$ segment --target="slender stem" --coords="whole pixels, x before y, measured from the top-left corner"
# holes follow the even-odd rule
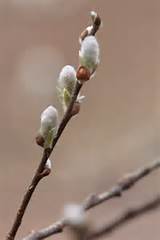
[[[6,238],[6,240],[14,240],[17,232],[20,226],[25,212],[31,198],[37,186],[37,185],[42,178],[46,176],[47,175],[42,173],[45,169],[45,165],[54,148],[60,137],[67,124],[71,118],[72,116],[72,112],[73,106],[81,89],[83,84],[78,81],[77,81],[71,101],[65,114],[60,124],[58,129],[57,136],[54,138],[51,149],[45,149],[43,152],[42,158],[38,167],[30,184],[25,193],[21,204],[18,210],[14,221],[10,231],[9,232]],[[92,35],[95,35],[99,28],[101,23],[100,17],[97,14],[96,17],[92,20],[93,30]]]
[[[109,191],[102,193],[98,195],[96,194],[92,194],[88,199],[85,204],[85,209],[89,209],[104,202],[105,201],[112,199],[112,198],[121,197],[123,193],[131,188],[138,182],[146,176],[148,175],[155,170],[159,168],[160,168],[160,159],[156,159],[158,160],[153,161],[147,165],[141,168],[140,168],[133,172],[125,175],[122,179],[120,179],[116,185],[112,187]]]
[[[30,200],[39,182],[45,175],[41,174],[43,171],[45,167],[45,165],[49,157],[52,152],[62,133],[71,117],[71,113],[74,103],[76,100],[79,92],[82,86],[82,84],[77,81],[77,83],[69,106],[61,122],[58,130],[57,135],[54,140],[51,149],[44,149],[42,158],[29,187],[24,195],[22,202],[18,210],[14,221],[11,229],[6,238],[6,240],[14,240],[14,239],[19,228],[21,224],[22,220],[23,217]]]
[[[148,165],[138,169],[135,171],[125,176],[113,187],[108,191],[98,194],[93,194],[86,199],[83,203],[84,210],[88,210],[106,201],[113,198],[122,196],[123,192],[128,190],[131,188],[138,182],[146,176],[151,174],[151,172],[155,171],[155,170],[160,168],[160,159],[158,159],[148,164]],[[54,223],[47,227],[34,232],[23,238],[23,240],[39,240],[44,239],[52,235],[62,232],[65,226],[66,226],[65,221],[65,219],[62,219]]]
[[[114,220],[111,222],[103,226],[98,229],[93,231],[88,237],[87,239],[89,240],[94,239],[101,237],[107,236],[112,233],[112,232],[117,230],[129,222],[134,220],[134,219],[139,217],[152,211],[155,210],[160,207],[160,196],[157,196],[151,200],[147,201],[140,205],[129,209],[124,212]]]

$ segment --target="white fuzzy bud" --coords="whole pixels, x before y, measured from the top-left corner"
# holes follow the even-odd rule
[[[63,88],[67,89],[70,94],[71,94],[75,85],[77,79],[76,78],[76,72],[74,68],[75,67],[69,66],[71,65],[67,65],[63,67],[60,73],[58,81],[59,85],[60,90],[61,89],[65,89]]]
[[[51,161],[52,160],[48,159],[45,166],[46,166],[47,169],[51,170],[52,164],[51,165]]]
[[[90,13],[91,17],[93,20],[94,21],[97,16],[97,13],[95,11],[91,11]]]
[[[85,214],[84,210],[81,205],[75,204],[71,204],[66,206],[65,205],[64,212],[64,217],[66,221],[66,224],[70,225],[72,227],[76,227],[74,228],[78,227],[76,228],[83,226],[85,224],[86,220]]]
[[[85,97],[85,96],[82,95],[81,97],[80,93],[77,98],[77,102],[80,103],[82,103],[84,101]]]
[[[57,128],[58,122],[58,113],[56,108],[52,106],[49,106],[42,112],[41,117],[41,132],[44,137],[46,135],[48,130],[55,128]]]
[[[74,68],[75,67],[69,66],[71,65],[67,65],[63,67],[60,73],[58,81],[58,89],[60,100],[61,101],[64,112],[65,112],[71,100],[71,97],[74,90],[75,85],[77,80],[76,76],[76,72]]]
[[[81,65],[85,67],[89,70],[91,74],[95,71],[96,68],[99,63],[99,45],[95,37],[93,36],[88,36],[82,41],[81,46],[81,48],[79,52],[80,62]]]
[[[56,108],[52,106],[49,106],[42,112],[41,117],[41,126],[39,131],[41,136],[43,137],[45,144],[44,142],[44,147],[50,147],[50,146],[52,143],[54,137],[57,131],[58,125],[58,113]]]

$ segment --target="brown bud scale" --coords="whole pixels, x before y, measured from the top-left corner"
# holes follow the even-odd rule
[[[45,140],[44,139],[39,133],[36,137],[36,142],[39,146],[43,147],[44,145]]]
[[[83,66],[80,66],[77,71],[77,72],[76,76],[79,81],[84,82],[89,80],[91,75],[88,69]]]

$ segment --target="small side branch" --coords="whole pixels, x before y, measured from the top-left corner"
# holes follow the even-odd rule
[[[22,239],[24,240],[39,240],[44,239],[55,234],[60,233],[62,232],[64,227],[65,227],[65,220],[63,219],[59,221],[58,221],[51,225],[45,228],[38,231],[33,232],[27,236]]]
[[[127,210],[114,220],[111,222],[103,226],[97,230],[96,230],[89,235],[87,239],[89,240],[94,239],[101,237],[106,236],[112,233],[129,222],[134,220],[134,219],[139,217],[152,211],[155,210],[160,207],[160,196],[158,196],[153,199],[140,205],[133,208],[131,208]]]
[[[113,198],[122,196],[122,192],[129,190],[136,183],[152,172],[160,167],[160,160],[155,160],[146,166],[139,169],[138,169],[132,173],[128,174],[121,179],[117,184],[108,191],[100,194],[93,194],[86,199],[82,205],[86,211],[108,200]],[[62,219],[57,222],[50,225],[50,226],[32,233],[24,238],[22,239],[25,240],[39,240],[44,239],[52,235],[62,232],[64,227],[65,227],[65,219]],[[158,196],[157,201],[159,202],[160,200]],[[159,207],[159,203],[158,202],[158,204]]]
[[[128,190],[135,185],[138,181],[142,179],[146,176],[148,175],[155,170],[160,167],[160,159],[154,161],[149,164],[148,165],[136,170],[135,172],[127,174],[114,186],[108,191],[98,195],[96,194],[92,194],[86,201],[85,205],[85,209],[87,210],[108,200],[117,197],[121,197],[123,193],[123,192]]]

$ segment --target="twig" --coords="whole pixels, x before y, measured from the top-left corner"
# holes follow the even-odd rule
[[[53,143],[51,149],[46,149],[43,151],[43,155],[39,165],[31,182],[31,183],[25,193],[21,204],[18,210],[14,221],[11,229],[6,238],[6,240],[14,240],[17,232],[21,224],[22,220],[23,217],[31,198],[39,182],[42,178],[46,176],[47,175],[42,173],[45,169],[45,165],[55,146],[61,135],[67,124],[72,116],[72,114],[71,114],[73,106],[81,89],[83,84],[78,81],[77,81],[71,101],[65,114],[60,124],[58,129],[57,136],[54,138]],[[96,21],[96,16],[95,19],[93,21],[93,28],[94,30],[93,35],[95,35],[98,30],[99,27],[95,24],[97,20]]]
[[[64,227],[66,226],[65,219],[60,219],[62,220],[58,221],[51,225],[43,229],[36,231],[32,231],[32,233],[31,233],[22,239],[23,240],[41,240],[58,233],[61,233],[62,232]]]
[[[26,209],[34,191],[36,188],[39,182],[42,178],[46,176],[42,174],[45,167],[45,165],[57,142],[59,139],[63,131],[71,117],[71,113],[72,109],[74,103],[77,98],[79,92],[82,86],[82,84],[78,82],[77,82],[73,96],[71,102],[65,115],[61,122],[56,136],[53,142],[52,148],[50,149],[45,149],[43,153],[43,155],[38,168],[33,178],[31,183],[28,188],[23,198],[23,200],[20,207],[17,212],[17,214],[10,232],[9,233],[6,238],[8,240],[12,240],[14,239],[20,225],[21,225],[22,219],[24,215]]]
[[[95,35],[96,33],[99,29],[101,25],[101,19],[99,15],[95,12],[91,12],[92,21],[92,25],[90,26],[90,30],[88,30],[88,27],[83,31],[82,32],[80,35],[80,42],[84,40],[85,38],[86,37],[90,35]]]
[[[156,160],[146,166],[139,169],[132,173],[128,174],[121,179],[117,184],[108,191],[100,194],[93,194],[86,199],[83,204],[82,204],[85,210],[88,210],[112,198],[121,196],[123,192],[129,189],[134,186],[135,182],[136,183],[143,178],[148,175],[152,172],[160,167],[160,160]],[[65,227],[65,220],[63,219],[57,222],[52,224],[48,227],[42,229],[32,233],[27,236],[22,239],[24,240],[39,240],[44,239],[54,234],[62,232],[64,227]]]
[[[155,210],[160,207],[160,196],[158,196],[153,199],[140,205],[133,208],[131,208],[127,210],[114,220],[111,222],[103,226],[97,230],[95,230],[91,233],[89,235],[87,239],[89,240],[94,239],[101,237],[106,236],[110,234],[126,224],[127,223],[137,218],[154,210]]]
[[[148,165],[136,170],[135,172],[127,174],[114,186],[108,191],[98,195],[96,194],[91,195],[88,199],[85,204],[85,208],[86,210],[91,208],[110,199],[117,197],[121,197],[122,193],[127,190],[134,186],[135,182],[136,183],[143,178],[148,175],[153,171],[160,167],[160,159],[154,161],[149,164]]]

